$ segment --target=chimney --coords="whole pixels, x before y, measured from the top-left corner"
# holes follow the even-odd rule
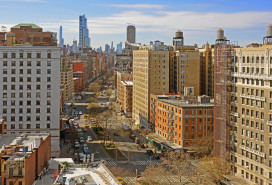
[[[15,34],[13,32],[9,32],[7,33],[6,34],[6,46],[13,46],[15,43]]]

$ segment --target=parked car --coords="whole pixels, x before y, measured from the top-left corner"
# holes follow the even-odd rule
[[[80,147],[80,143],[76,141],[75,144],[75,148],[79,148]]]
[[[83,148],[84,150],[88,150],[88,146],[84,146]]]
[[[160,156],[157,152],[155,155],[154,153],[152,157],[155,159],[159,160],[160,158]]]
[[[119,136],[119,133],[118,132],[114,132],[113,135],[115,136]]]
[[[82,115],[82,111],[80,111],[79,114]]]
[[[87,139],[87,141],[92,141],[92,137],[90,136],[88,136]]]
[[[80,143],[84,143],[85,141],[83,137],[80,138]]]
[[[84,128],[83,131],[86,132],[88,131],[87,128]]]
[[[90,154],[89,151],[84,149],[83,152],[85,154]]]
[[[150,156],[153,155],[153,151],[151,150],[146,150],[146,153],[150,155]]]

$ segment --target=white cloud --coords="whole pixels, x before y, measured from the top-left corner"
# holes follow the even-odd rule
[[[255,11],[247,12],[221,13],[223,12],[203,12],[181,11],[172,12],[168,11],[158,11],[149,13],[138,11],[125,11],[118,14],[114,14],[110,16],[102,17],[88,17],[88,27],[92,36],[93,41],[99,35],[107,37],[107,35],[116,34],[123,34],[125,39],[126,27],[127,23],[135,24],[137,33],[152,33],[161,34],[163,38],[171,38],[176,30],[180,29],[184,32],[185,40],[194,40],[191,42],[197,42],[202,39],[203,40],[215,39],[217,29],[221,28],[225,30],[225,34],[229,39],[236,38],[241,32],[245,35],[250,32],[263,30],[263,34],[265,33],[265,26],[270,23],[271,23],[272,11],[268,12],[259,12]],[[77,38],[78,32],[78,19],[73,20],[58,20],[38,23],[38,25],[42,27],[46,30],[54,31],[58,32],[59,26],[63,25],[63,32],[73,36],[75,38],[65,38],[70,44],[72,40]],[[138,37],[137,36],[137,41],[144,40]],[[144,42],[148,43],[150,39],[148,38],[144,38],[149,40]],[[255,38],[248,38],[249,41]],[[263,35],[259,35],[261,39]]]
[[[167,6],[163,5],[149,4],[97,4],[95,5],[102,6],[112,7],[121,8],[126,8],[141,9],[161,9]]]

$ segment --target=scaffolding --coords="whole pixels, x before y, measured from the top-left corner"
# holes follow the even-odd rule
[[[231,72],[233,57],[233,46],[225,42],[221,42],[216,44],[214,50],[214,156],[222,158],[226,162],[230,162],[231,134],[231,93],[232,89]],[[228,169],[227,165],[225,169]]]

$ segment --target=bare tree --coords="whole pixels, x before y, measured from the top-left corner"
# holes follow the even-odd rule
[[[108,137],[108,131],[110,122],[109,122],[112,117],[111,111],[105,111],[99,115],[100,126],[103,128],[103,137],[104,143],[105,145]]]
[[[200,173],[198,169],[192,164],[189,154],[182,152],[169,152],[167,158],[165,158],[161,164],[154,166],[150,166],[140,175],[145,178],[143,178],[144,182],[150,183],[150,184],[154,183],[159,184],[185,184],[189,183],[194,184],[205,184],[204,181],[204,175]],[[209,182],[208,184],[214,184]]]
[[[193,142],[191,149],[194,151],[196,155],[194,156],[197,158],[210,157],[211,157],[213,153],[212,154],[213,148],[213,135],[208,135],[210,136],[195,139]]]

